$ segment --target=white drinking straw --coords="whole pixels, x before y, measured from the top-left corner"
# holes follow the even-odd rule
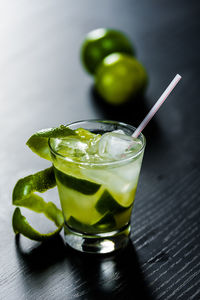
[[[158,110],[175,87],[182,77],[178,74],[177,74],[157,101],[154,105],[141,123],[135,131],[132,136],[132,137],[137,138],[142,131],[146,126],[154,115]]]

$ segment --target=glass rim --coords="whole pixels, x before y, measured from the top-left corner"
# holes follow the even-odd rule
[[[88,161],[86,162],[77,161],[63,155],[54,150],[51,144],[51,140],[56,139],[54,138],[48,138],[48,143],[50,151],[56,156],[57,156],[67,162],[83,166],[113,166],[121,164],[125,164],[128,163],[139,156],[144,150],[146,145],[146,139],[145,137],[141,132],[138,137],[142,138],[142,145],[141,149],[132,155],[129,156],[118,160],[109,161],[93,162]],[[82,124],[86,122],[89,123],[98,123],[115,124],[120,126],[126,127],[134,131],[137,129],[133,126],[129,124],[127,124],[123,122],[111,120],[97,119],[88,119],[84,120],[83,120],[72,122],[64,126],[71,128],[70,127],[71,125],[80,124],[78,123]]]

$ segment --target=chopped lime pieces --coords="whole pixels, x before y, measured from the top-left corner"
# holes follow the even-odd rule
[[[113,230],[115,225],[115,221],[114,217],[110,214],[107,214],[103,216],[102,217],[99,221],[91,225],[83,223],[78,220],[72,216],[71,216],[67,222],[71,227],[79,231],[87,233],[96,233],[106,231]]]
[[[104,215],[98,222],[94,224],[96,228],[101,229],[103,231],[111,230],[112,228],[112,231],[115,225],[116,225],[115,220],[113,215],[109,213],[108,213]]]
[[[60,138],[68,136],[76,135],[75,131],[63,125],[59,126],[61,127],[45,129],[37,132],[30,137],[26,144],[27,144],[30,149],[38,155],[45,159],[50,160],[51,160],[50,152],[49,150],[48,143],[48,139],[51,138]]]
[[[19,206],[25,207],[30,209],[38,213],[42,213],[48,218],[55,223],[58,229],[53,232],[49,234],[41,234],[31,227],[24,216],[22,216],[19,208],[16,208],[13,217],[13,227],[15,234],[20,233],[31,239],[38,240],[43,240],[49,238],[56,234],[61,230],[63,226],[64,220],[61,210],[58,209],[54,203],[50,202],[45,202],[42,197],[41,197],[33,192],[37,191],[42,193],[56,185],[55,176],[54,177],[53,167],[49,168],[32,175],[26,177],[19,180],[16,184],[13,191],[13,204]]]
[[[104,214],[107,212],[112,212],[110,213],[114,214],[122,212],[127,209],[133,204],[131,202],[131,205],[126,207],[119,204],[112,196],[107,190],[105,190],[98,201],[97,202],[95,207],[99,213]]]
[[[101,185],[98,184],[87,180],[74,177],[66,174],[60,171],[54,167],[54,170],[56,178],[64,185],[69,188],[77,191],[83,194],[90,195],[94,194],[98,191],[101,186]]]

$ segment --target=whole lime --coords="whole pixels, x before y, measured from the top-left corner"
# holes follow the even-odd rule
[[[116,30],[103,28],[99,28],[88,33],[86,37],[83,42],[81,49],[81,56],[82,62],[86,69],[89,73],[94,74],[97,67],[106,56],[114,52],[126,53],[131,55],[135,55],[135,51],[131,44],[131,43],[124,33]]]
[[[108,102],[116,105],[121,104],[127,101],[131,98],[133,98],[143,93],[147,85],[148,80],[148,76],[146,71],[142,64],[132,56],[125,54],[117,53],[113,53],[103,59],[102,63],[98,66],[95,77],[95,82],[96,88],[100,95]]]

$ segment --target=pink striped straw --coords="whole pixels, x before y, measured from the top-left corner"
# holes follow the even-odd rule
[[[182,77],[178,74],[177,74],[171,82],[163,93],[154,105],[141,123],[135,131],[132,136],[132,137],[137,138],[142,131],[146,126],[164,102],[175,87]]]

